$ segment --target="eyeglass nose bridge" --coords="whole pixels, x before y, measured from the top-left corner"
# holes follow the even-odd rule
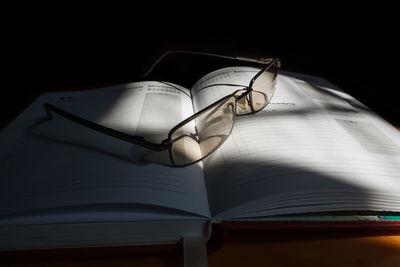
[[[238,90],[232,94],[235,96],[236,102],[240,101],[243,98],[250,94],[251,91],[252,93],[253,89],[250,87],[245,87],[244,89]],[[240,95],[238,96],[235,95],[239,92],[243,90],[247,90]]]
[[[235,96],[236,105],[238,105],[240,102],[242,106],[243,104],[244,106],[242,108],[248,106],[249,107],[251,111],[250,113],[254,112],[254,108],[253,108],[251,99],[250,95],[252,91],[253,93],[253,88],[251,87],[245,87],[244,89],[236,91],[234,94]],[[235,95],[242,90],[247,90],[238,96]],[[245,101],[240,101],[243,100]],[[241,114],[236,114],[239,115]]]

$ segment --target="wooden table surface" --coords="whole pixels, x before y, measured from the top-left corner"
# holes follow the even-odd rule
[[[209,267],[218,266],[340,266],[400,266],[400,235],[388,235],[365,237],[356,237],[326,238],[307,240],[275,240],[251,242],[226,242],[222,247],[208,255],[208,263]],[[94,255],[83,257],[68,257],[64,256],[58,257],[21,258],[3,261],[4,265],[11,266],[123,266],[183,266],[183,255],[179,252],[164,253],[155,254],[143,254],[111,256],[104,254]]]

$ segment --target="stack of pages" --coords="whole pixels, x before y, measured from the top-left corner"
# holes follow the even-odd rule
[[[239,88],[222,85],[203,88],[212,84],[236,84],[246,86],[259,69],[248,67],[231,67],[215,71],[204,76],[190,89],[166,83],[145,81],[92,90],[43,94],[5,129],[0,134],[0,250],[9,250],[177,243],[184,237],[210,235],[210,224],[228,221],[268,221],[281,218],[295,220],[296,216],[311,214],[321,216],[341,212],[368,219],[372,216],[400,213],[400,134],[395,128],[352,97],[321,78],[280,71],[277,79],[277,88],[269,106],[255,114],[237,117],[231,135],[219,149],[200,162],[183,168],[170,167],[157,162],[158,158],[165,156],[94,131],[55,114],[51,121],[42,121],[47,116],[42,105],[47,102],[78,116],[133,135],[140,135],[153,142],[161,142],[175,125],[196,112]]]

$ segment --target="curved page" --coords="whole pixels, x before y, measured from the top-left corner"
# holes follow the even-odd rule
[[[151,157],[155,152],[125,142],[84,127],[54,113],[52,121],[43,122],[45,114],[42,104],[48,102],[74,114],[106,126],[131,134],[144,136],[147,140],[157,143],[166,138],[169,130],[175,125],[193,113],[190,92],[184,88],[157,82],[141,82],[93,90],[75,92],[53,93],[43,95],[1,133],[0,176],[0,217],[15,216],[37,212],[43,215],[43,211],[76,206],[105,205],[122,205],[127,213],[130,209],[135,210],[136,204],[164,207],[206,217],[210,216],[203,177],[202,162],[183,168],[174,168],[151,162],[147,159],[168,157],[168,153]],[[118,212],[109,215],[118,218]]]
[[[287,73],[278,75],[277,88],[270,104],[260,112],[256,114],[237,117],[233,131],[225,143],[215,152],[203,161],[209,201],[213,215],[220,219],[329,210],[347,210],[351,209],[400,211],[400,135],[398,131],[349,95],[337,89],[326,81],[318,78]],[[257,73],[257,69],[245,67],[234,67],[216,71],[206,76],[194,86],[195,110],[200,109],[237,89],[224,85],[205,87],[211,84],[231,84],[248,85],[251,78]]]

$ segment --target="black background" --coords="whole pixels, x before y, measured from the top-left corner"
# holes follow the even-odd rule
[[[237,16],[222,16],[204,23],[207,14],[201,14],[202,21],[198,21],[198,17],[169,15],[159,16],[152,13],[133,19],[137,14],[148,12],[148,10],[138,10],[116,25],[111,23],[112,17],[102,16],[102,23],[99,18],[76,22],[73,16],[55,21],[56,14],[50,19],[39,20],[35,17],[18,25],[10,24],[3,35],[3,55],[4,76],[6,82],[2,85],[1,110],[1,127],[6,125],[44,91],[74,90],[98,87],[135,80],[163,53],[169,50],[192,50],[232,55],[276,56],[282,60],[282,69],[321,76],[345,90],[395,125],[400,125],[400,110],[397,95],[398,86],[397,73],[398,42],[393,22],[384,20],[377,23],[377,18],[368,16],[361,21],[353,18],[341,24],[337,23],[341,18],[340,13],[332,17],[319,16],[305,23],[297,19],[291,20],[287,17],[251,20]],[[179,64],[172,64],[158,71],[165,74],[165,80],[172,80],[187,86],[202,74],[192,66],[203,66],[212,69],[214,62],[197,60],[184,60]]]

